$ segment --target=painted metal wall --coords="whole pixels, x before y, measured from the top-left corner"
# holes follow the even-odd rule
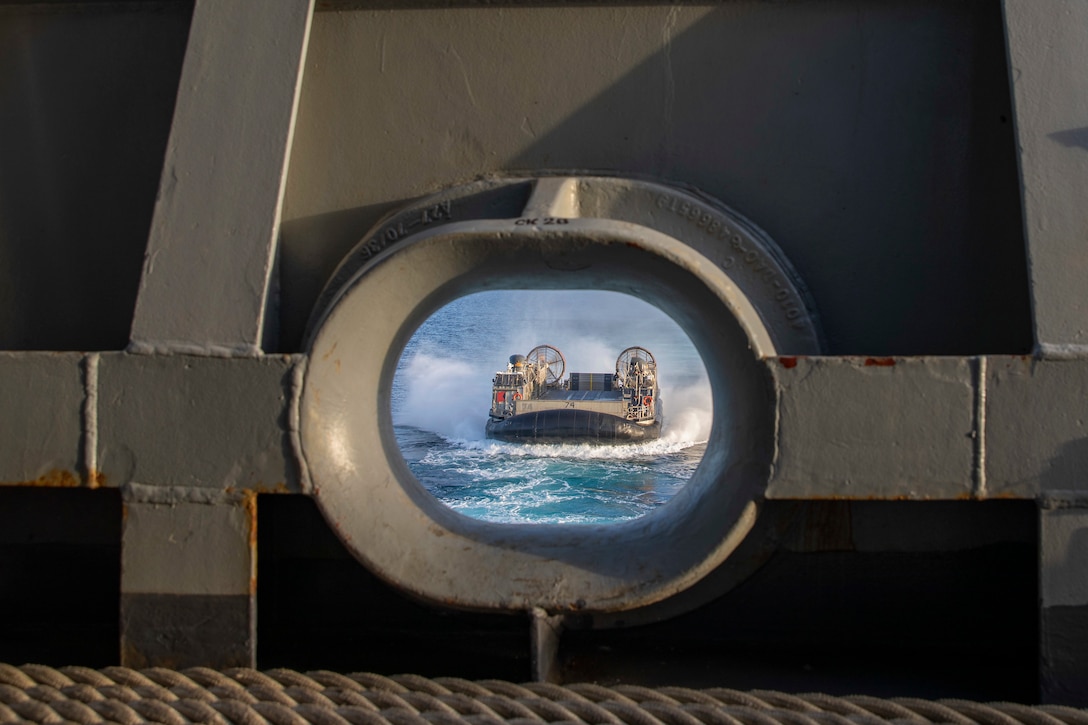
[[[191,2],[84,4],[75,6],[0,4],[0,135],[4,140],[0,168],[0,350],[122,350],[127,344],[134,303],[167,141],[192,8]]]
[[[664,3],[284,2],[201,0],[195,2],[0,3],[0,349],[0,605],[6,622],[32,623],[37,639],[0,626],[0,657],[83,663],[339,666],[474,676],[591,678],[836,690],[864,681],[869,691],[1084,702],[1088,621],[1085,552],[1088,376],[1086,214],[1078,196],[1088,179],[1084,140],[1088,11],[1075,0]],[[713,572],[648,613],[466,612],[408,598],[360,566],[317,512],[297,414],[309,367],[304,328],[332,271],[383,214],[433,192],[489,174],[572,170],[658,179],[697,189],[741,211],[768,232],[805,282],[827,339],[821,356],[757,355],[770,429],[757,532]],[[46,606],[58,570],[94,603],[72,617]],[[88,649],[63,646],[70,632],[95,633]],[[567,629],[549,643],[541,616]],[[531,661],[554,645],[556,662]]]
[[[295,351],[310,302],[336,263],[358,239],[357,229],[411,198],[477,175],[511,170],[584,169],[649,176],[690,185],[731,205],[763,227],[783,249],[815,295],[832,354],[930,354],[1027,353],[1032,347],[1011,108],[999,3],[909,2],[727,3],[696,5],[602,3],[599,7],[470,7],[318,13],[315,17],[284,208],[283,257],[284,343]]]

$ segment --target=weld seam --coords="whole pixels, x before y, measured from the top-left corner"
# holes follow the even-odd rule
[[[96,353],[91,353],[83,358],[84,397],[82,409],[84,484],[93,487],[97,486],[98,468],[97,456],[98,440],[98,370],[100,355]]]
[[[974,443],[974,498],[982,499],[987,497],[986,466],[986,455],[985,434],[986,430],[987,358],[979,355],[976,359],[975,370],[975,420]]]
[[[296,471],[301,491],[306,494],[313,494],[313,485],[301,440],[301,399],[305,383],[308,361],[308,357],[300,356],[292,370],[290,396],[288,403],[288,417],[287,421],[288,433],[296,464]]]

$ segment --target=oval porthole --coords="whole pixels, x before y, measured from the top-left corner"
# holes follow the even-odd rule
[[[393,379],[391,403],[395,437],[410,470],[430,494],[458,513],[494,523],[611,524],[641,517],[667,503],[690,480],[704,454],[712,420],[712,398],[706,370],[691,340],[663,311],[629,294],[592,290],[497,290],[460,297],[434,313],[411,335]]]
[[[449,605],[483,609],[612,612],[642,608],[686,591],[721,565],[755,527],[773,458],[775,407],[774,391],[763,358],[779,354],[811,354],[819,352],[819,332],[804,288],[772,242],[748,221],[719,204],[689,192],[649,182],[597,177],[555,178],[489,180],[448,191],[404,208],[374,228],[342,263],[314,312],[307,346],[308,360],[298,395],[298,447],[304,478],[327,519],[352,553],[380,576],[422,597]],[[601,290],[633,295],[663,312],[681,328],[706,366],[712,415],[704,457],[688,481],[666,505],[644,516],[612,525],[500,524],[462,516],[436,500],[411,471],[397,441],[391,396],[399,363],[415,331],[444,306],[478,292],[517,290]]]

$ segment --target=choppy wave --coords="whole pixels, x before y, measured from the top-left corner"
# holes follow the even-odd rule
[[[483,440],[456,440],[413,428],[398,427],[398,439],[411,469],[431,493],[451,508],[472,517],[495,522],[600,523],[623,521],[644,515],[666,502],[688,481],[700,461],[705,444],[694,441],[657,441],[617,446],[582,444],[522,444]]]
[[[528,301],[526,292],[468,296],[436,314],[416,333],[402,357],[393,390],[395,432],[405,459],[421,483],[444,504],[466,515],[493,522],[606,523],[640,517],[665,503],[690,479],[703,455],[712,417],[709,385],[700,359],[683,333],[656,309],[625,296],[596,292],[607,304],[593,306],[595,327],[578,320],[511,319],[512,310],[558,310],[562,305]],[[659,440],[622,445],[505,443],[484,438],[492,376],[512,352],[523,352],[538,343],[557,344],[575,370],[608,370],[618,352],[631,344],[645,345],[656,354],[662,373],[663,428]],[[511,340],[493,333],[497,329],[515,329],[525,339],[511,346]],[[516,295],[516,306],[494,295]],[[632,321],[648,321],[654,324],[641,330]],[[611,297],[622,297],[622,304],[612,304]],[[613,308],[613,317],[601,312]],[[622,330],[624,339],[612,339]]]
[[[511,443],[492,440],[465,440],[449,439],[448,443],[465,451],[479,451],[495,457],[545,459],[566,459],[590,461],[620,461],[650,459],[681,452],[706,441],[686,440],[671,440],[664,437],[657,440],[621,445],[600,445],[588,443]]]

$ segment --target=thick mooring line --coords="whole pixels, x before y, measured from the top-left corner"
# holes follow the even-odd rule
[[[746,692],[722,688],[697,690],[677,687],[603,686],[592,684],[518,684],[496,680],[469,681],[457,678],[426,678],[415,675],[385,676],[367,673],[344,675],[326,671],[302,673],[284,669],[261,671],[242,668],[219,671],[197,667],[184,670],[68,667],[56,669],[39,665],[15,666],[0,664],[0,723],[28,722],[285,723],[365,723],[369,725],[481,725],[554,723],[636,725],[759,725],[823,723],[978,723],[997,724],[1028,723],[1032,725],[1088,724],[1088,710],[1057,706],[1028,706],[1010,703],[979,703],[967,701],[794,694],[760,690]]]

